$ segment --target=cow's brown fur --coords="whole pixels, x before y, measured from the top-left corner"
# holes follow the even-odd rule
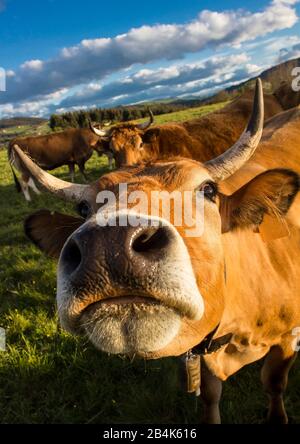
[[[250,180],[258,174],[268,169],[275,168],[289,168],[295,170],[300,174],[300,151],[298,147],[300,144],[300,108],[299,106],[279,114],[270,119],[266,122],[261,142],[254,155],[244,167],[226,181],[226,185],[231,193],[242,185],[241,178],[246,182]],[[300,227],[300,220],[298,216],[300,209],[300,199],[298,196],[292,208],[289,212],[289,218],[293,219],[293,223]]]
[[[112,128],[109,136],[110,148],[114,155],[117,167],[162,159],[167,159],[174,156],[181,156],[194,159],[203,162],[215,157],[228,149],[239,137],[244,129],[251,113],[253,97],[253,93],[249,90],[241,97],[229,104],[219,111],[206,116],[179,124],[174,123],[157,126],[143,131],[130,123],[120,124]],[[274,96],[265,94],[265,116],[267,120],[282,111],[282,107]]]
[[[94,149],[99,142],[99,138],[89,129],[69,129],[62,132],[42,136],[17,138],[10,142],[10,148],[16,144],[33,159],[44,169],[51,170],[63,165],[74,163],[79,165],[87,160],[92,154]]]

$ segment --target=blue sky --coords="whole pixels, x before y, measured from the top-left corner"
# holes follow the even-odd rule
[[[297,0],[238,1],[154,0],[142,3],[134,0],[106,2],[91,0],[79,3],[69,0],[44,0],[40,2],[33,0],[0,0],[0,66],[6,70],[6,91],[0,91],[0,116],[25,115],[44,115],[82,107],[111,106],[173,96],[204,96],[257,74],[263,69],[292,57],[300,56],[300,27],[298,19],[300,6]]]

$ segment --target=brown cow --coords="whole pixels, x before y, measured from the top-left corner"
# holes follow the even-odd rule
[[[85,334],[99,349],[111,353],[140,356],[151,359],[167,356],[179,356],[197,348],[201,354],[202,371],[201,393],[205,406],[205,421],[211,423],[221,422],[218,406],[221,394],[221,382],[244,366],[265,357],[261,381],[270,398],[269,420],[286,423],[287,419],[283,402],[283,393],[286,387],[288,372],[296,356],[294,329],[300,325],[300,272],[299,249],[300,241],[299,220],[294,221],[289,207],[299,206],[299,199],[293,202],[300,188],[299,174],[289,169],[274,169],[258,174],[246,163],[254,152],[261,138],[263,121],[262,83],[258,82],[254,111],[248,128],[239,140],[225,153],[203,164],[189,159],[177,159],[126,168],[106,175],[92,185],[73,185],[55,178],[38,167],[19,148],[15,150],[25,168],[48,190],[60,197],[78,202],[79,218],[43,210],[29,217],[25,224],[26,233],[40,249],[55,257],[60,257],[58,268],[58,309],[62,325],[71,332]],[[172,222],[153,215],[151,207],[146,207],[137,226],[118,223],[131,213],[121,206],[115,211],[108,211],[104,224],[98,192],[104,190],[118,196],[118,185],[125,183],[129,192],[143,191],[147,197],[155,191],[202,192],[204,196],[204,231],[200,237],[187,237],[185,224],[175,227]],[[300,142],[299,123],[297,140],[295,127],[291,128],[278,139],[281,144],[290,145],[290,158]],[[263,164],[256,167],[266,169],[270,159],[263,159]],[[209,344],[204,340],[210,336]],[[109,223],[115,219],[116,225]]]
[[[101,139],[94,132],[89,129],[69,129],[62,132],[42,136],[32,137],[17,138],[11,141],[8,150],[8,154],[11,165],[16,167],[22,174],[22,178],[20,184],[26,200],[30,201],[29,187],[33,189],[36,193],[39,193],[32,178],[22,168],[22,166],[13,155],[13,148],[16,144],[35,161],[42,168],[46,170],[51,170],[67,164],[69,167],[72,183],[74,180],[75,165],[77,165],[86,180],[85,169],[85,163],[93,155],[93,150],[97,151],[99,155],[106,154],[101,143]]]
[[[95,133],[107,141],[107,148],[111,150],[115,159],[117,167],[151,161],[167,159],[171,156],[182,156],[203,162],[220,154],[230,147],[239,136],[245,127],[251,111],[253,96],[252,91],[247,91],[244,95],[229,104],[219,111],[200,118],[181,123],[170,123],[149,128],[153,122],[152,113],[149,123],[138,125],[131,123],[123,123],[115,126],[108,130],[98,130],[94,128]],[[284,110],[273,95],[265,94],[265,114],[266,120]]]

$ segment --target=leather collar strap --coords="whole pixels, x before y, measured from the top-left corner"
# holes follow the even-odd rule
[[[218,351],[220,348],[229,343],[233,335],[232,333],[227,334],[215,339],[213,339],[213,337],[218,329],[220,324],[218,324],[214,330],[207,335],[201,343],[194,347],[191,350],[193,354],[204,355],[212,353]]]
[[[227,334],[216,339],[213,338],[219,326],[219,323],[216,328],[206,336],[202,342],[181,356],[180,362],[181,376],[182,376],[181,381],[185,388],[188,393],[195,393],[198,397],[201,392],[201,356],[209,354],[215,352],[225,345],[229,343],[233,335],[232,333]]]

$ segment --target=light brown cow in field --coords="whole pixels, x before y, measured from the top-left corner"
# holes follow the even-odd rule
[[[42,168],[46,170],[51,170],[68,164],[72,182],[74,178],[75,165],[77,165],[85,179],[85,164],[92,155],[95,149],[99,155],[105,154],[101,142],[101,138],[89,129],[69,129],[62,132],[40,136],[16,138],[10,142],[8,150],[8,155],[11,165],[16,167],[22,174],[20,185],[26,199],[30,201],[29,187],[38,194],[39,192],[31,176],[22,169],[22,165],[18,163],[18,159],[13,157],[13,147],[16,145],[32,158]]]
[[[283,400],[289,370],[296,356],[294,329],[300,325],[300,245],[299,212],[295,215],[293,207],[299,208],[298,192],[300,187],[298,158],[296,151],[300,143],[300,119],[291,112],[289,120],[284,115],[274,119],[272,128],[283,118],[282,128],[265,132],[262,143],[269,156],[264,157],[260,147],[251,164],[246,162],[254,153],[261,139],[263,120],[262,87],[258,81],[253,114],[247,130],[227,152],[205,163],[187,159],[178,159],[125,168],[106,175],[91,185],[75,185],[59,180],[39,168],[17,147],[16,154],[24,166],[39,183],[59,197],[78,202],[79,218],[43,210],[29,217],[25,224],[26,234],[41,249],[54,257],[59,257],[57,302],[61,323],[69,332],[85,334],[102,351],[154,359],[166,356],[180,356],[204,343],[207,336],[211,336],[212,344],[220,344],[216,349],[209,345],[202,352],[201,393],[205,406],[205,422],[220,423],[219,404],[221,393],[221,383],[244,366],[265,357],[262,373],[263,386],[270,398],[268,421],[287,423]],[[154,191],[193,192],[193,208],[196,212],[196,191],[204,194],[204,214],[195,214],[204,220],[204,231],[200,237],[187,237],[185,224],[176,226],[170,221],[153,215],[150,207],[140,217],[146,223],[135,226],[118,223],[101,225],[102,215],[98,192],[109,191],[118,197],[119,185],[126,183],[129,192],[143,191],[149,197]],[[130,211],[120,207],[114,212],[108,212],[106,221],[119,221]],[[278,168],[288,151],[289,157],[285,165],[293,169]]]
[[[173,123],[156,126],[152,128],[153,120],[152,113],[149,123],[137,125],[132,123],[122,123],[105,130],[93,129],[97,135],[101,136],[107,151],[110,150],[115,159],[117,167],[170,158],[170,156],[181,156],[204,162],[224,152],[237,140],[244,129],[251,113],[253,98],[253,91],[248,91],[239,98],[230,103],[219,111],[200,118],[181,123]],[[284,110],[274,95],[265,94],[265,114],[266,120]]]

